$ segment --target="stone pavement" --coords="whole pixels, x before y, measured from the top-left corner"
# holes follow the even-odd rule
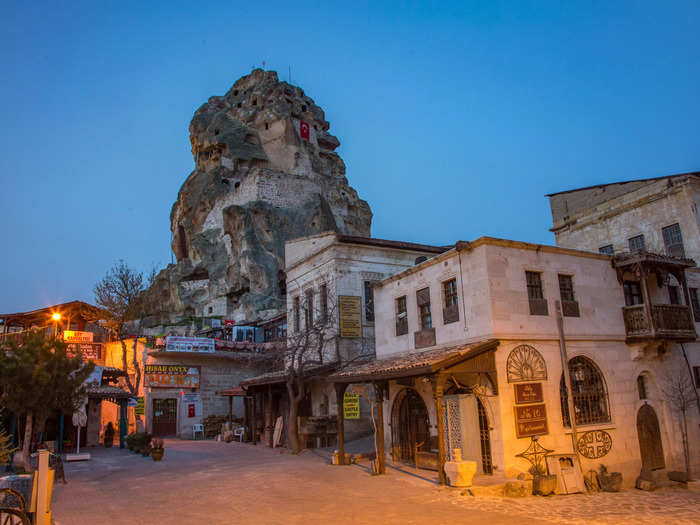
[[[400,471],[390,467],[386,476],[370,476],[366,465],[339,467],[327,465],[327,451],[308,451],[298,456],[247,444],[198,441],[167,440],[165,458],[161,463],[120,449],[92,448],[93,458],[90,462],[66,464],[67,485],[57,484],[53,504],[56,525],[109,524],[151,524],[310,523],[417,523],[486,523],[493,525],[516,523],[535,525],[548,523],[625,524],[683,524],[700,523],[700,494],[680,489],[670,489],[651,493],[629,490],[614,494],[533,497],[517,499],[461,495],[463,490],[437,486],[431,473],[405,468]]]

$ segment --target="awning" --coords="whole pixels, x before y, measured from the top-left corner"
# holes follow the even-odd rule
[[[365,382],[434,374],[463,362],[473,359],[492,350],[495,350],[499,343],[495,338],[466,345],[457,345],[429,350],[424,350],[394,355],[386,358],[367,361],[348,366],[326,377],[326,381],[337,383],[348,383]]]
[[[131,393],[115,386],[109,385],[101,385],[89,384],[86,390],[87,397],[90,399],[104,399],[116,402],[118,400],[128,399],[134,397]]]
[[[284,370],[277,370],[241,381],[240,386],[247,389],[251,386],[256,386],[285,383],[288,373]],[[338,363],[329,363],[329,364],[309,366],[305,369],[304,374],[305,378],[310,379],[315,379],[320,377],[324,377],[338,368]]]
[[[217,395],[233,397],[238,396],[246,396],[247,394],[246,390],[243,387],[239,386],[235,387],[218,391],[217,390]]]

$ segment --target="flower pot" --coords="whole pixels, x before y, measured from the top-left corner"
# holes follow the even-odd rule
[[[154,449],[151,451],[151,455],[154,461],[158,461],[162,460],[164,453],[164,449]]]
[[[534,475],[533,478],[533,494],[538,495],[546,496],[554,493],[557,487],[557,475]]]

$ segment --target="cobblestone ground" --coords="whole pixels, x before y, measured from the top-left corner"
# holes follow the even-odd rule
[[[390,467],[387,476],[371,476],[365,466],[336,467],[327,464],[327,452],[312,451],[296,456],[246,444],[167,440],[165,460],[158,462],[118,449],[94,449],[91,462],[66,464],[67,485],[57,484],[53,507],[56,525],[108,524],[130,524],[331,523],[417,523],[482,523],[493,525],[516,523],[535,525],[549,523],[628,524],[700,524],[700,494],[680,489],[671,489],[650,493],[632,490],[611,494],[519,498],[479,497],[463,496],[461,490],[437,486],[432,475],[410,469],[397,470]]]

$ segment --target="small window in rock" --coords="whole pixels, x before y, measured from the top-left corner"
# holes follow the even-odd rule
[[[241,108],[241,104],[242,105],[239,101],[239,103],[237,103],[236,107],[239,108]]]
[[[240,183],[238,180],[236,183],[235,181],[234,188],[235,189],[239,188],[240,184]]]
[[[269,125],[266,121],[265,125],[265,129],[267,130],[269,129]]]
[[[317,125],[314,124],[313,126],[315,130],[319,130],[318,129]]]
[[[257,101],[255,98],[252,103],[253,106],[256,106],[257,105]]]
[[[215,135],[219,135],[220,134],[220,130],[216,129],[214,133]]]
[[[301,111],[304,112],[308,111],[307,110],[307,109],[306,105],[302,105],[301,107]]]
[[[238,90],[234,90],[233,94],[234,96],[238,96],[239,92]]]
[[[213,307],[209,306],[208,309],[208,313],[211,313],[209,314],[213,313]]]

